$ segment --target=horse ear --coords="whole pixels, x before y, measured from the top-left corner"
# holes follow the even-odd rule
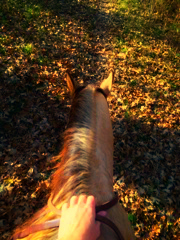
[[[72,95],[73,95],[76,89],[76,85],[74,80],[70,77],[69,73],[67,71],[66,75],[66,79],[68,88],[71,94]]]
[[[112,70],[107,79],[104,79],[100,86],[100,88],[102,88],[106,95],[107,97],[109,95],[112,88],[112,84],[114,80],[114,73]]]

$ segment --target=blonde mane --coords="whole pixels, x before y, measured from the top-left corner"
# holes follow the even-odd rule
[[[51,187],[51,199],[53,204],[57,209],[61,209],[64,202],[68,202],[69,200],[74,194],[79,195],[83,193],[89,195],[91,194],[90,190],[91,188],[90,184],[91,170],[90,159],[92,159],[92,152],[93,152],[95,143],[93,126],[94,116],[94,110],[93,106],[95,102],[94,97],[95,88],[90,84],[87,88],[76,94],[73,101],[70,114],[70,119],[68,124],[67,129],[64,134],[64,145],[62,150],[59,156],[55,156],[56,160],[60,160],[56,167],[57,169],[52,178]],[[42,223],[49,220],[60,218],[61,217],[50,210],[47,204],[46,206],[37,212],[34,217],[27,221],[22,227],[17,229],[15,233],[22,231],[31,225],[36,224]],[[31,239],[36,240],[47,239],[51,240],[57,239],[57,228],[36,232],[22,239]]]

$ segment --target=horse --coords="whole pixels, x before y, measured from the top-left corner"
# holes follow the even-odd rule
[[[106,224],[101,223],[101,234],[98,240],[113,240],[118,239],[131,240],[135,239],[134,234],[126,213],[122,206],[119,204],[118,197],[113,191],[113,134],[109,111],[107,102],[107,98],[111,91],[114,75],[112,70],[108,77],[102,81],[99,88],[93,84],[80,86],[72,79],[68,73],[66,77],[67,85],[72,97],[72,103],[69,120],[67,127],[64,133],[64,142],[63,147],[60,153],[56,158],[60,160],[57,166],[57,169],[53,175],[51,185],[51,194],[47,204],[41,209],[29,220],[22,226],[16,229],[12,239],[41,240],[54,240],[58,239],[58,227],[60,223],[61,208],[64,203],[69,201],[72,196],[81,194],[94,195],[97,209],[102,210],[107,209],[107,215],[101,219],[96,219]]]

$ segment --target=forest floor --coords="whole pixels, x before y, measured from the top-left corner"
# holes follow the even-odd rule
[[[73,78],[80,83],[98,83],[107,76],[109,70],[113,68],[115,72],[115,80],[111,95],[108,100],[113,127],[114,139],[114,188],[119,194],[119,199],[127,212],[137,239],[178,239],[180,180],[180,125],[179,121],[180,111],[180,75],[179,30],[178,19],[169,19],[165,24],[157,15],[153,15],[144,4],[137,0],[127,1],[109,0],[104,1],[66,0],[38,0],[34,1],[6,0],[0,8],[1,25],[0,46],[0,157],[0,235],[2,240],[8,239],[16,226],[21,224],[46,203],[50,192],[49,188],[51,176],[54,171],[55,162],[50,160],[61,150],[63,139],[63,134],[68,118],[70,102],[64,77],[66,70],[70,68]]]

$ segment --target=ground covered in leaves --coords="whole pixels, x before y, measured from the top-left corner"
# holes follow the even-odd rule
[[[178,49],[179,32],[178,19],[167,19],[166,23],[150,12],[150,7],[143,5],[143,1],[111,0],[98,1],[72,0],[27,1],[15,0],[5,0],[0,7],[1,26],[0,45],[0,103],[0,231],[1,239],[8,239],[16,226],[22,223],[46,203],[48,197],[50,178],[54,170],[55,163],[50,159],[58,153],[62,145],[64,128],[67,122],[70,103],[64,79],[65,70],[71,69],[71,73],[78,82],[93,83],[99,82],[108,74],[110,67],[115,69],[115,80],[111,97],[108,99],[114,134],[114,189],[118,191],[120,201],[126,210],[135,232],[137,239],[178,239],[180,181],[179,176],[180,137],[179,118],[180,114],[179,67],[180,55]]]

